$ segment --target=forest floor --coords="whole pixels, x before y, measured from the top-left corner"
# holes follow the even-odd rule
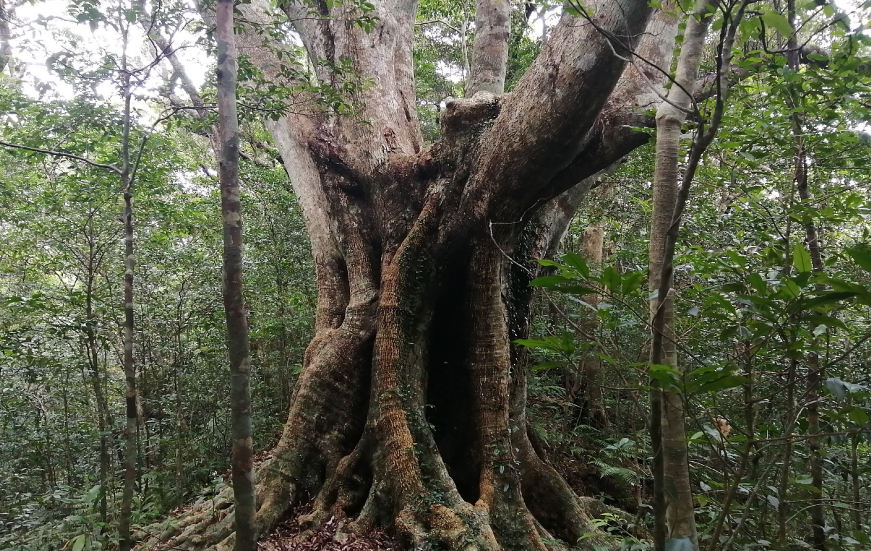
[[[402,548],[392,537],[382,530],[376,529],[364,535],[348,533],[342,531],[343,522],[333,519],[316,529],[305,530],[300,526],[299,519],[307,511],[303,510],[298,514],[280,524],[269,537],[259,542],[257,547],[262,551],[398,551]]]

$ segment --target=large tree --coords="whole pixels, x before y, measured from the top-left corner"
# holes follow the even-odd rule
[[[352,116],[329,113],[295,96],[292,110],[268,125],[304,211],[316,266],[318,301],[315,335],[309,346],[281,441],[258,471],[257,526],[263,535],[300,504],[314,498],[312,524],[334,516],[355,519],[350,529],[390,526],[407,546],[471,550],[543,550],[554,536],[573,543],[591,530],[591,501],[581,501],[549,463],[527,427],[524,355],[511,342],[527,335],[534,264],[529,261],[551,251],[598,174],[649,139],[632,128],[651,124],[645,110],[656,104],[673,51],[678,18],[672,6],[656,10],[641,0],[590,0],[566,9],[538,56],[511,94],[503,94],[509,41],[509,3],[505,0],[479,0],[467,98],[447,99],[441,114],[441,142],[426,146],[417,116],[412,50],[417,2],[413,0],[374,1],[373,27],[352,23],[361,17],[360,7],[338,2],[284,2],[280,7],[303,42],[318,83],[346,92],[345,102],[357,106]],[[192,512],[160,536],[181,547],[232,546],[232,503],[220,497],[217,522],[213,509]],[[253,28],[239,37],[240,48],[275,85],[296,86],[279,43]],[[264,8],[256,2],[239,7],[248,23],[268,22]],[[350,68],[368,81],[361,86],[347,86],[349,73],[336,67]]]

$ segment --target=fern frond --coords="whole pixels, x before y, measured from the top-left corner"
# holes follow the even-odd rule
[[[611,465],[599,460],[594,460],[593,463],[598,469],[601,478],[614,477],[618,479],[622,482],[628,485],[633,485],[637,483],[638,475],[633,470],[614,465]]]

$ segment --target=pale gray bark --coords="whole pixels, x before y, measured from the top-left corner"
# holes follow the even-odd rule
[[[711,16],[716,5],[715,0],[699,0],[694,12],[689,18],[673,83],[666,98],[658,105],[656,119],[657,128],[656,159],[653,188],[653,210],[649,254],[649,287],[651,292],[659,290],[668,232],[671,228],[678,198],[680,138],[682,124],[693,104],[692,95],[696,82]],[[686,443],[683,400],[679,393],[653,390],[651,422],[653,436],[661,441],[654,443],[655,458],[654,465],[655,503],[657,519],[656,536],[660,541],[663,537],[663,519],[667,524],[668,537],[672,539],[689,538],[698,550],[698,537],[695,522]],[[656,318],[656,309],[662,309],[661,325],[652,327],[654,331],[661,331],[664,337],[656,341],[661,344],[661,350],[651,349],[651,361],[677,368],[677,359],[674,306],[674,294],[670,293],[664,297],[651,300],[651,321]]]
[[[504,92],[509,45],[511,4],[509,0],[478,0],[476,6],[476,30],[474,39],[470,74],[466,88],[466,95],[471,96],[480,91],[496,94],[500,94]]]
[[[12,56],[10,23],[14,13],[14,8],[7,5],[8,0],[0,0],[0,72],[3,72],[7,67]]]

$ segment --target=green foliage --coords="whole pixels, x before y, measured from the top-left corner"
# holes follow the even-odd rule
[[[111,547],[120,497],[121,471],[119,461],[124,422],[123,377],[118,361],[121,353],[123,249],[117,177],[107,171],[70,159],[60,159],[6,147],[0,151],[0,228],[4,241],[0,267],[0,480],[0,548],[41,551],[55,549],[103,550]],[[208,167],[214,163],[200,138],[182,121],[147,141],[140,160],[135,200],[137,265],[135,283],[137,336],[134,351],[141,401],[139,476],[132,523],[140,527],[167,513],[228,469],[229,445],[224,321],[222,312],[220,259],[221,241],[217,183]],[[313,274],[299,207],[261,125],[247,124],[244,145],[251,161],[244,163],[248,293],[253,342],[253,387],[258,451],[274,444],[310,334],[314,308]],[[0,82],[0,109],[7,114],[0,123],[3,140],[32,147],[59,149],[105,164],[119,164],[120,116],[117,105],[91,92],[69,100],[37,100],[23,93],[15,83],[4,77]],[[108,485],[99,484],[100,439],[109,441]],[[131,133],[136,144],[149,130],[137,119]],[[105,405],[105,430],[100,429],[101,404]],[[100,513],[104,500],[108,510],[105,520]]]
[[[543,274],[532,283],[546,294],[530,337],[516,343],[530,348],[532,418],[559,417],[559,421],[539,422],[538,432],[553,450],[593,451],[603,494],[616,500],[621,493],[606,481],[644,482],[650,444],[634,438],[648,414],[643,389],[648,375],[682,398],[685,406],[691,473],[702,547],[706,549],[715,526],[727,519],[719,549],[731,538],[732,549],[775,548],[779,508],[786,506],[786,548],[806,547],[810,532],[806,507],[815,490],[809,473],[814,452],[821,457],[828,544],[832,549],[868,549],[867,505],[869,404],[867,355],[871,330],[871,253],[869,247],[871,196],[866,185],[871,151],[863,137],[869,116],[868,106],[854,100],[868,88],[866,40],[854,27],[844,26],[831,5],[801,6],[795,30],[783,14],[763,5],[743,25],[736,62],[746,73],[737,83],[719,137],[704,160],[690,198],[675,261],[678,367],[647,364],[649,297],[643,289],[648,251],[650,152],[642,149],[595,191],[568,234],[563,250],[577,252],[585,228],[601,223],[607,229],[604,266],[590,266],[575,252],[542,262]],[[588,390],[572,388],[570,374],[592,358],[599,360],[599,385],[612,439],[640,442],[640,469],[629,457],[617,460],[599,433],[577,423],[584,418]],[[793,125],[798,113],[805,132],[800,136],[808,158],[810,199],[801,201],[794,188],[795,152]],[[798,74],[788,68],[784,52],[774,52],[794,32],[803,40],[829,42],[832,49],[810,50]],[[811,221],[818,230],[824,269],[815,271],[805,231]],[[809,447],[807,408],[813,402],[819,413],[820,449],[816,452]],[[814,384],[807,358],[816,357],[825,377]],[[645,520],[648,505],[641,501],[638,515]],[[792,410],[787,402],[787,387],[793,392]],[[745,514],[741,531],[731,531]],[[547,401],[534,398],[546,388]],[[787,449],[790,460],[785,468],[782,459]],[[786,468],[786,487],[778,488]],[[809,398],[814,387],[820,398]]]

